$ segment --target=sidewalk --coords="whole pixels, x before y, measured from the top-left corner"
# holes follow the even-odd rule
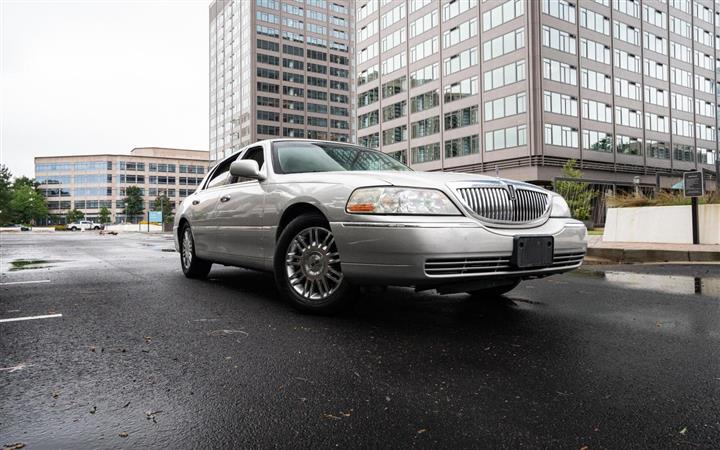
[[[643,243],[603,242],[602,236],[588,235],[586,239],[588,244],[587,256],[589,260],[593,260],[605,262],[628,263],[664,262],[720,262],[720,245],[704,245],[657,243]]]

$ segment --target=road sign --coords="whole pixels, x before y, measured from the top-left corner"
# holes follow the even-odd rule
[[[691,214],[692,226],[693,244],[699,244],[698,196],[699,197],[704,195],[704,185],[703,172],[699,171],[693,171],[683,173],[683,189],[685,197],[691,197]]]
[[[160,223],[162,223],[163,220],[162,215],[162,211],[150,211],[149,214],[149,222]]]
[[[691,172],[685,172],[683,175],[683,189],[685,197],[699,197],[704,195],[704,184],[703,173],[699,171],[695,171]]]

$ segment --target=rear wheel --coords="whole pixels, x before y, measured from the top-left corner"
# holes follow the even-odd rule
[[[302,311],[320,314],[328,314],[336,312],[350,304],[354,298],[351,286],[342,273],[340,257],[331,229],[324,217],[316,214],[307,214],[294,219],[283,231],[279,239],[274,257],[274,271],[277,286],[283,295],[290,301],[291,305]]]
[[[191,278],[205,278],[209,273],[213,264],[196,256],[193,236],[191,228],[189,224],[185,223],[181,232],[180,246],[181,266],[186,277]]]
[[[520,280],[517,280],[510,283],[472,291],[467,292],[474,298],[485,300],[486,299],[493,299],[499,297],[515,288],[520,284]]]

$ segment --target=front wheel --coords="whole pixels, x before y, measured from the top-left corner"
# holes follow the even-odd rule
[[[510,283],[472,291],[467,292],[474,298],[485,300],[488,299],[493,299],[499,297],[508,292],[516,288],[520,284],[520,280],[517,280]]]
[[[181,233],[180,247],[181,265],[184,275],[189,278],[205,278],[209,273],[213,264],[196,256],[193,235],[190,225],[186,223],[183,227]]]
[[[351,285],[343,276],[340,258],[334,236],[325,218],[317,214],[307,214],[294,219],[283,231],[278,241],[274,258],[274,270],[276,283],[280,291],[290,302],[292,306],[304,312],[320,314],[329,314],[334,313],[348,306],[354,298]]]

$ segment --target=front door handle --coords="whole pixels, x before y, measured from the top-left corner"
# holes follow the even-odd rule
[[[220,200],[223,204],[224,203],[230,200],[231,198],[230,196],[226,195],[222,197],[221,196]]]
[[[201,202],[198,200],[193,200],[192,203],[192,205],[196,206],[197,205]]]

